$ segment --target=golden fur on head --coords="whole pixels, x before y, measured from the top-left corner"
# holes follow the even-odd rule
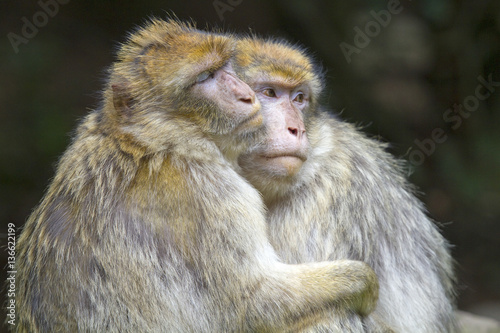
[[[129,82],[132,97],[146,97],[153,87],[164,90],[168,90],[170,98],[173,94],[179,94],[187,87],[195,82],[196,75],[205,70],[210,71],[221,67],[232,57],[234,50],[234,42],[232,38],[218,34],[210,34],[196,29],[193,24],[181,22],[174,20],[165,21],[158,19],[152,19],[149,23],[134,33],[130,34],[127,40],[121,47],[117,54],[117,61],[112,68],[111,82],[125,80]]]
[[[320,95],[323,85],[323,76],[322,71],[319,66],[311,61],[311,59],[301,47],[292,45],[288,41],[271,39],[265,40],[253,36],[238,39],[237,48],[234,64],[236,72],[241,75],[243,79],[251,85],[253,81],[257,80],[274,79],[278,78],[284,83],[294,86],[298,86],[307,82],[311,90],[312,102],[315,103]]]

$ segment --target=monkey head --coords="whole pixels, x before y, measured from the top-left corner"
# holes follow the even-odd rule
[[[237,53],[235,59],[235,69],[239,76],[252,87],[261,103],[266,131],[266,137],[259,143],[240,156],[239,162],[243,175],[255,186],[264,193],[288,186],[294,182],[308,156],[310,150],[307,130],[308,124],[317,107],[317,101],[322,88],[322,76],[320,72],[306,55],[304,51],[283,41],[267,41],[250,37],[238,40]]]
[[[242,148],[237,143],[247,141],[250,136],[262,127],[262,118],[259,101],[255,98],[255,94],[249,86],[237,77],[232,67],[232,60],[235,50],[235,40],[228,36],[200,31],[189,24],[175,21],[153,20],[150,24],[131,34],[118,53],[118,58],[110,72],[110,78],[105,95],[106,110],[113,110],[107,112],[104,117],[114,131],[118,130],[120,138],[131,137],[148,150],[159,151],[174,143],[187,137],[193,140],[201,136],[210,137],[223,148],[237,150]],[[186,135],[182,138],[174,137],[180,127]],[[231,144],[223,144],[230,139]]]

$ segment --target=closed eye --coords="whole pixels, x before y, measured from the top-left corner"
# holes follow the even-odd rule
[[[214,73],[209,71],[205,71],[198,75],[196,79],[196,83],[201,83],[205,81],[214,77]]]

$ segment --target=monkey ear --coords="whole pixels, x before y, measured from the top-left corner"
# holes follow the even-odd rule
[[[111,88],[113,93],[113,104],[117,115],[122,116],[130,116],[132,112],[133,99],[129,91],[129,85],[127,80],[123,79],[116,83],[112,84]]]

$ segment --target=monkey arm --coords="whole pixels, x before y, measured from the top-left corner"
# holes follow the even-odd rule
[[[327,315],[325,309],[341,306],[363,314],[371,312],[377,299],[378,285],[376,276],[365,263],[350,261],[344,261],[297,265],[285,265],[278,262],[276,256],[267,239],[265,222],[262,218],[262,208],[259,195],[228,166],[220,163],[214,170],[214,174],[206,175],[206,166],[172,167],[182,163],[164,163],[160,174],[171,175],[177,182],[159,182],[155,197],[167,220],[160,233],[175,239],[174,244],[183,246],[175,251],[193,267],[196,290],[201,293],[216,294],[224,304],[211,315],[215,318],[224,314],[223,320],[235,316],[234,320],[244,323],[253,329],[278,329],[307,326]],[[151,180],[139,183],[152,184]]]

